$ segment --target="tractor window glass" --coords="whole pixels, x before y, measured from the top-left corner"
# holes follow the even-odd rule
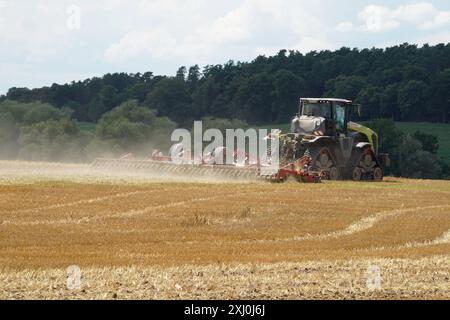
[[[304,103],[302,111],[302,115],[318,117],[331,118],[330,109],[330,104],[326,103]]]
[[[336,105],[335,107],[336,117],[335,119],[336,123],[336,129],[339,130],[344,130],[345,122],[345,108],[340,105]]]

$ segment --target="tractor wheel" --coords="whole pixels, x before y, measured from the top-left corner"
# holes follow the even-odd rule
[[[362,171],[360,167],[354,167],[354,168],[352,172],[352,180],[356,181],[360,181],[362,176]]]
[[[325,147],[314,147],[306,149],[305,155],[308,155],[312,160],[311,165],[313,171],[319,171],[324,172],[325,176],[324,179],[328,179],[335,180],[339,179],[340,174],[338,168],[336,168],[334,163],[330,155],[329,149]]]
[[[376,181],[382,181],[383,177],[383,172],[381,168],[380,167],[376,167],[373,172],[373,180]]]
[[[330,168],[329,173],[329,179],[332,180],[340,180],[340,178],[339,169],[335,166],[334,166]]]
[[[364,180],[373,180],[378,181],[382,180],[383,174],[381,168],[377,167],[375,156],[371,150],[366,148],[365,150],[354,149],[351,157],[346,167],[346,171],[345,176],[346,179],[351,179],[355,181]]]

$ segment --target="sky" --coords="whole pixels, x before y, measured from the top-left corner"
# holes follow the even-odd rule
[[[433,44],[450,42],[450,0],[403,1],[347,0],[336,1],[326,0],[226,0],[221,1],[201,0],[70,0],[0,0],[0,94],[5,94],[10,87],[33,87],[49,86],[53,83],[65,83],[114,72],[142,72],[151,71],[155,74],[173,75],[180,66],[219,64],[232,60],[239,61],[251,61],[259,55],[273,55],[282,49],[295,50],[305,53],[312,50],[337,49],[344,46],[354,48],[388,47],[406,42],[422,45],[426,43]]]

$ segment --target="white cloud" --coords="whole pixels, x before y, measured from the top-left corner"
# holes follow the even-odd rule
[[[298,49],[303,52],[307,50],[318,50],[331,47],[327,40],[326,26],[311,11],[306,2],[294,0],[244,0],[238,5],[218,16],[212,15],[214,19],[202,19],[190,20],[182,31],[172,28],[156,34],[153,29],[143,32],[130,31],[114,43],[109,46],[104,55],[105,61],[110,62],[121,62],[133,59],[139,56],[150,55],[157,58],[173,58],[182,59],[186,62],[198,63],[203,61],[211,63],[211,59],[222,63],[229,59],[241,60],[254,58],[254,53],[263,54],[284,48],[289,49]],[[176,7],[172,0],[162,6],[162,12],[169,18]],[[149,13],[155,11],[160,0],[145,3],[143,10]],[[204,2],[202,7],[198,1],[198,11],[204,11],[204,18],[209,16],[207,8],[212,4]],[[166,21],[166,25],[171,25],[170,21]]]
[[[363,11],[359,13],[358,18],[364,22],[364,27],[369,31],[373,32],[377,32],[388,31],[396,28],[400,26],[400,22],[395,19],[390,9],[386,7],[374,5],[370,5],[365,7]]]
[[[420,26],[420,28],[425,30],[430,29],[436,28],[448,25],[450,25],[450,11],[445,11],[447,12],[440,12],[435,15],[434,18],[429,21],[427,21],[423,22]]]
[[[450,11],[440,11],[432,4],[428,2],[422,2],[418,3],[399,6],[393,9],[386,6],[373,5],[366,6],[358,15],[359,20],[363,22],[363,29],[373,32],[383,32],[393,30],[399,27],[403,24],[408,23],[416,27],[417,29],[426,30],[442,27],[450,24]]]
[[[246,7],[241,7],[236,10],[232,11],[228,13],[224,16],[217,19],[212,25],[207,34],[210,40],[214,40],[218,42],[225,42],[230,41],[243,40],[248,39],[251,35],[252,21],[254,17],[248,11]]]
[[[300,42],[295,45],[293,49],[300,51],[298,52],[307,53],[313,51],[319,51],[324,50],[331,49],[335,48],[335,46],[326,40],[315,37],[303,37]]]
[[[163,58],[172,55],[176,49],[177,43],[176,39],[164,29],[151,29],[153,30],[141,31],[133,31],[128,33],[117,42],[112,44],[105,52],[105,60],[109,62],[119,62],[135,58],[143,55],[147,55],[156,58]]]
[[[351,22],[341,22],[335,27],[335,31],[336,30],[340,32],[348,32],[353,31],[354,27],[353,23]]]
[[[450,43],[450,32],[443,32],[439,33],[435,33],[424,36],[419,37],[415,42],[420,45],[426,44],[433,45],[444,43],[445,44]]]

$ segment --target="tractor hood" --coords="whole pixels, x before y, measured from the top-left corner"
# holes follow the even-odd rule
[[[326,119],[322,117],[318,117],[302,115],[303,116],[297,116],[292,120],[291,125],[291,132],[301,134],[313,134],[318,131],[322,132],[322,135],[325,131],[325,123]]]

